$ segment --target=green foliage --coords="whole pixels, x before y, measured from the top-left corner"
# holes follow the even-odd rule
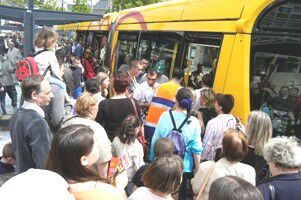
[[[163,1],[164,0],[134,0],[136,1],[130,0],[113,0],[113,10],[116,11],[117,11],[129,8],[137,7],[145,5],[147,5]]]
[[[74,5],[72,7],[72,12],[77,13],[91,13],[91,9],[88,3],[88,0],[75,0],[74,3]]]
[[[48,0],[46,1],[38,4],[40,9],[49,10],[58,11],[62,11],[62,8],[57,6],[58,4],[58,0]]]
[[[54,11],[62,10],[62,8],[56,5],[58,5],[58,0],[34,0],[34,7],[39,9],[46,10],[56,10]],[[6,5],[16,7],[26,8],[28,3],[28,0],[7,0],[3,2],[5,6]]]

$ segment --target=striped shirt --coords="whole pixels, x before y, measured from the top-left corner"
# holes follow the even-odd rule
[[[208,122],[205,133],[203,142],[203,146],[204,148],[202,154],[202,159],[210,160],[214,160],[215,156],[215,153],[216,149],[221,148],[221,145],[224,134],[224,132],[230,128],[235,128],[236,122],[236,120],[234,116],[230,114],[219,114],[219,115]]]

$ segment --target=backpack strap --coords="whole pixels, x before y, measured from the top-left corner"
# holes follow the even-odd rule
[[[45,49],[41,50],[32,55],[32,57],[34,57],[46,51],[50,51],[48,49]]]
[[[270,192],[270,200],[275,200],[276,198],[276,194],[275,187],[271,184],[269,182],[268,187],[268,188]]]
[[[176,124],[174,118],[172,114],[172,112],[170,109],[169,111],[173,125],[174,129],[173,127],[173,130],[178,130],[178,131],[182,132],[181,128],[182,130],[182,128],[185,124],[185,122],[186,124],[189,118],[189,116],[187,115],[183,122],[181,124],[179,128],[178,129],[176,128]]]
[[[189,117],[188,114],[178,129],[180,132],[182,128],[188,121]]]
[[[172,112],[173,111],[169,110],[169,113],[171,117],[172,123],[174,128],[172,129],[177,130],[174,118],[172,114]]]

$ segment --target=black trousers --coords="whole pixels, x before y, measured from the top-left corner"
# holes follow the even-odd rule
[[[182,184],[181,182],[180,188],[178,193],[179,197],[179,200],[193,199],[193,194],[191,185],[190,180],[192,179],[193,175],[193,173],[185,173],[184,171],[183,175]]]
[[[9,85],[11,86],[4,86],[3,85],[4,89],[10,98],[11,99],[11,103],[12,107],[16,108],[17,106],[17,93],[16,89],[14,85]]]

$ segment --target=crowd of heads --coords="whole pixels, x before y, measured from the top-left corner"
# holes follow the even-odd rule
[[[205,130],[204,145],[210,146],[214,141],[209,139],[209,132],[220,138],[219,143],[214,146],[221,149],[221,157],[233,164],[242,162],[250,152],[250,148],[254,148],[255,155],[263,157],[268,162],[272,176],[289,171],[299,171],[301,167],[301,141],[294,137],[280,137],[272,138],[272,123],[269,115],[261,111],[253,111],[249,114],[245,127],[239,119],[230,113],[235,105],[234,95],[217,93],[212,88],[212,75],[204,74],[200,84],[204,87],[199,91],[179,85],[184,78],[184,70],[175,67],[171,79],[180,87],[174,96],[175,106],[171,109],[183,112],[190,119],[187,126],[195,124],[190,122],[195,120]],[[92,181],[113,184],[108,178],[100,175],[98,165],[100,151],[95,139],[95,133],[89,125],[71,125],[60,129],[54,134],[45,169],[55,172],[61,176],[69,183],[82,183]],[[111,91],[115,96],[124,96],[132,98],[129,94],[129,89],[132,77],[136,78],[149,66],[149,60],[143,59],[130,61],[128,72],[115,71],[109,75],[103,71],[84,81],[84,92],[75,99],[74,110],[76,116],[94,121],[99,113],[100,105],[98,99],[94,95],[100,93],[106,99]],[[176,194],[180,189],[186,160],[174,154],[175,150],[175,143],[167,136],[158,139],[154,144],[154,154],[155,158],[141,175],[141,180],[144,186],[148,188],[154,193],[167,195]],[[230,199],[253,200],[263,200],[261,193],[254,185],[243,179],[233,175],[216,178],[211,184],[208,196],[208,200]],[[41,107],[48,105],[54,95],[49,80],[40,75],[36,75],[25,78],[21,85],[22,95],[25,101],[32,102]],[[138,114],[131,113],[122,120],[118,129],[118,140],[127,147],[133,145],[143,133],[143,123]],[[38,34],[34,45],[39,48],[50,49],[54,47],[59,38],[58,34],[51,28],[44,27]],[[153,88],[158,79],[163,73],[158,66],[149,67],[145,74],[147,84]],[[6,163],[14,165],[16,159],[13,151],[13,147],[11,143],[4,146],[2,155]],[[208,121],[208,127],[204,122],[204,112],[193,109],[198,100],[201,109],[207,109],[215,113]],[[226,116],[233,121],[233,126],[228,125],[229,119],[223,130],[216,130],[211,127],[222,127],[218,117]],[[72,65],[81,67],[81,59],[78,55],[72,54],[70,60]],[[60,66],[67,62],[64,52],[57,52],[56,55]],[[90,49],[86,49],[83,54],[83,59],[93,60],[93,53]],[[203,64],[198,64],[197,70],[203,73]],[[9,43],[10,47],[14,43]],[[213,133],[212,129],[217,132]]]

